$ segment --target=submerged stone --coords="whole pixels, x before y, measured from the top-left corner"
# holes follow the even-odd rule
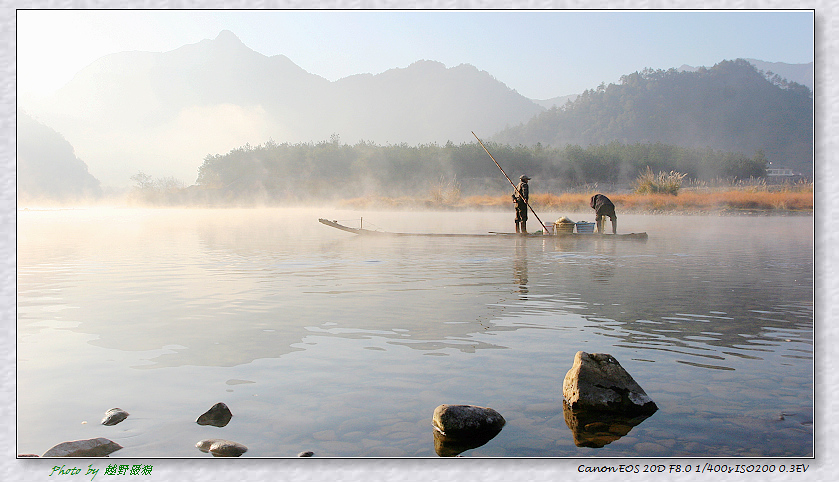
[[[644,413],[651,414],[657,410],[657,406],[614,357],[608,354],[590,354],[580,351],[576,353],[573,365],[566,375],[563,384],[563,395],[566,403],[573,409],[610,411],[624,413]]]
[[[223,427],[227,425],[232,418],[232,414],[227,405],[219,401],[206,412],[200,416],[196,421],[199,425],[210,425],[218,427]]]
[[[119,408],[112,408],[105,413],[105,416],[101,422],[101,424],[108,426],[115,425],[126,419],[129,415],[129,413]]]
[[[65,442],[54,446],[42,455],[44,457],[104,457],[122,448],[120,445],[106,438],[98,438],[94,439],[90,439]]]

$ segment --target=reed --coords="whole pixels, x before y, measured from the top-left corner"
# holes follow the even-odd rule
[[[762,179],[744,180],[721,180],[686,183],[677,196],[661,193],[642,194],[605,192],[616,205],[618,212],[631,213],[685,213],[742,212],[746,211],[771,213],[812,212],[814,205],[814,187],[812,182],[802,181],[784,184],[768,184]],[[447,209],[512,210],[513,206],[509,194],[460,196],[458,184],[446,185],[441,181],[441,197],[433,196],[429,199],[407,197],[391,198],[356,198],[342,201],[342,205],[349,208],[363,209],[367,208],[408,209],[419,208],[438,209],[442,207]],[[589,186],[589,191],[578,190],[558,194],[544,193],[533,193],[530,198],[531,206],[538,212],[548,211],[557,212],[587,212],[591,210],[589,203],[591,196],[598,191],[596,186]]]
[[[655,174],[648,165],[645,171],[640,174],[636,179],[635,184],[635,192],[639,194],[660,194],[677,195],[682,185],[683,180],[687,174],[674,171],[667,173],[661,171]]]
[[[441,176],[438,182],[430,187],[430,202],[439,206],[453,206],[459,204],[461,199],[461,186],[456,177],[448,178],[444,176]]]

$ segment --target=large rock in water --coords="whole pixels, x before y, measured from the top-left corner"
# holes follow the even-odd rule
[[[232,414],[228,407],[222,401],[214,405],[206,412],[198,417],[196,421],[199,425],[210,425],[218,427],[223,427],[227,425],[232,418]]]
[[[42,457],[103,457],[123,448],[120,445],[106,438],[98,438],[94,439],[80,440],[62,443],[53,447],[43,454]]]
[[[437,407],[434,412],[432,421],[435,428],[440,431],[443,435],[460,438],[499,432],[507,421],[494,409],[470,405],[448,405],[444,404]]]
[[[580,351],[576,353],[573,365],[566,375],[563,384],[563,393],[565,400],[572,409],[610,411],[624,413],[654,413],[658,407],[614,357],[608,354],[590,354]]]
[[[434,431],[435,450],[438,455],[445,457],[455,456],[464,451],[484,445],[498,434],[506,423],[505,419],[495,410],[491,408],[468,405],[450,405],[442,404],[435,409],[432,420]]]

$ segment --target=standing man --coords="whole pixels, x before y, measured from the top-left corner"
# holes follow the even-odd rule
[[[599,234],[603,234],[603,224],[605,224],[605,217],[608,216],[611,221],[613,234],[616,234],[616,222],[615,205],[604,195],[600,194],[596,194],[591,198],[590,205],[595,211],[596,215],[595,221],[596,223],[596,229]]]
[[[515,219],[516,229],[516,233],[527,234],[526,228],[526,224],[528,213],[528,207],[527,202],[529,198],[529,190],[528,181],[531,179],[525,175],[521,175],[519,184],[516,186],[516,190],[513,194],[512,197],[516,207],[516,215]]]

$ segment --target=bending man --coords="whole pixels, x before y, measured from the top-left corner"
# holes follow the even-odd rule
[[[614,204],[604,195],[600,194],[596,194],[591,198],[590,205],[595,211],[596,215],[595,221],[596,223],[596,231],[602,235],[605,222],[605,217],[608,216],[611,221],[613,234],[616,234],[616,226],[617,224]]]

